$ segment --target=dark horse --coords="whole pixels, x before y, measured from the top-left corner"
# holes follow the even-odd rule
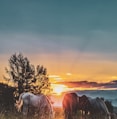
[[[79,108],[83,113],[84,111],[85,116],[86,115],[89,113],[91,118],[94,119],[99,119],[103,117],[103,119],[110,119],[110,114],[107,107],[105,103],[102,99],[98,98],[99,97],[95,98],[88,97],[84,95],[80,97],[79,98]]]
[[[65,119],[74,119],[76,117],[78,108],[78,103],[79,99],[76,93],[66,93],[64,96],[62,104],[63,106],[65,117]]]

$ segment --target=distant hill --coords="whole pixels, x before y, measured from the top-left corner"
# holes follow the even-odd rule
[[[15,88],[7,85],[7,84],[0,83],[0,111],[7,110],[11,109],[14,105],[14,98],[13,93],[15,90]]]

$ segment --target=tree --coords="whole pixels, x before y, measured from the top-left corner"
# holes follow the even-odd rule
[[[27,92],[27,91],[35,93],[48,93],[50,90],[50,84],[49,79],[47,73],[47,69],[42,66],[44,65],[37,65],[36,69],[34,66],[35,65],[30,64],[30,63],[27,57],[22,57],[24,56],[20,53],[20,54],[16,55],[18,54],[13,54],[8,61],[9,61],[9,69],[7,68],[5,68],[7,75],[8,73],[9,78],[8,78],[4,76],[4,78],[8,81],[13,81],[16,85],[17,83],[17,89],[14,94],[15,94],[15,97],[17,97],[23,92]]]

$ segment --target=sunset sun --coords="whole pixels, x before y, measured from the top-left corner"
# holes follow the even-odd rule
[[[54,92],[58,94],[59,95],[64,91],[63,87],[59,87],[58,89],[58,87],[54,87]]]
[[[64,92],[68,91],[69,89],[67,86],[59,84],[51,84],[53,91],[54,94],[60,95]]]

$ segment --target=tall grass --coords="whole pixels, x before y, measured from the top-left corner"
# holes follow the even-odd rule
[[[1,112],[0,115],[0,119],[20,119],[13,114],[9,113],[8,114]]]
[[[55,114],[55,119],[64,119],[64,113],[62,108],[54,108]]]
[[[22,114],[15,111],[13,112],[9,112],[1,111],[0,114],[0,119],[23,119],[25,118],[22,118]],[[53,119],[64,119],[64,113],[62,108],[54,108],[55,114],[55,118]],[[82,116],[81,113],[78,113],[77,119],[92,119],[89,115],[86,116]],[[40,119],[37,115],[37,117],[32,116],[31,118],[31,116],[25,119]],[[95,118],[94,119],[105,119],[102,117],[103,118],[99,118],[99,117],[95,115]],[[117,119],[117,116],[114,118],[112,119]]]

